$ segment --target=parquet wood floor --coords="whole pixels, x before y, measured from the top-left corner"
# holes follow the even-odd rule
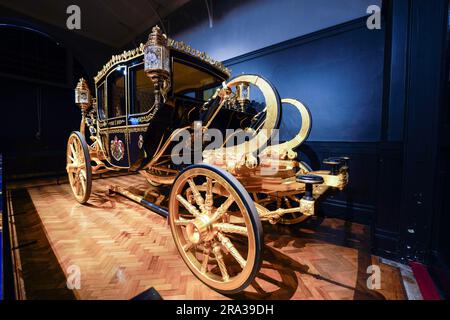
[[[118,184],[144,190],[149,186],[139,174],[97,180],[93,181],[93,192],[89,205],[79,205],[73,198],[68,184],[31,187],[10,191],[15,216],[22,270],[27,299],[72,299],[130,299],[153,286],[164,299],[373,299],[406,299],[399,269],[382,263],[369,253],[369,227],[334,219],[314,218],[300,226],[265,225],[265,249],[263,266],[255,282],[243,293],[231,296],[224,296],[208,288],[193,276],[176,251],[169,228],[165,219],[129,200],[118,195],[108,196],[105,191],[110,184]],[[381,290],[369,290],[366,285],[367,267],[372,264],[378,264],[381,270]],[[78,266],[81,272],[81,288],[73,291],[65,289],[65,280],[70,266]]]

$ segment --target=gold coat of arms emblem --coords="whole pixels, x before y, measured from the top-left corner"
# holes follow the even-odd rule
[[[110,148],[112,157],[117,161],[119,161],[123,158],[124,152],[124,145],[122,141],[117,138],[119,137],[115,136],[113,141],[112,139],[111,141]]]

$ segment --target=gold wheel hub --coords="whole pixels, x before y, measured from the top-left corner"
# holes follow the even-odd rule
[[[199,243],[212,240],[214,238],[215,234],[212,222],[209,216],[202,214],[191,222],[186,226],[186,231],[188,239],[194,244],[199,244]]]

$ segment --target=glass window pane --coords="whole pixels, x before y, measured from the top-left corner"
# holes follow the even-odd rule
[[[214,86],[214,87],[207,89],[203,91],[203,100],[206,101],[211,98],[219,87],[220,86]]]
[[[99,119],[103,120],[104,119],[106,118],[106,112],[105,95],[104,84],[102,84],[98,87],[97,92],[97,97],[98,113]]]
[[[142,64],[132,68],[130,68],[130,79],[131,83],[130,87],[132,93],[131,100],[132,98],[130,114],[137,114],[144,113],[150,110],[154,104],[155,99],[154,96],[154,86],[152,81],[146,75],[144,71],[144,65]]]
[[[119,69],[110,74],[107,81],[108,95],[108,117],[112,118],[126,115],[125,100],[125,78],[123,70]]]
[[[173,66],[173,88],[174,94],[179,95],[184,95],[184,93],[189,93],[194,92],[200,89],[206,88],[217,85],[221,80],[208,73],[202,71],[191,66],[174,61]]]

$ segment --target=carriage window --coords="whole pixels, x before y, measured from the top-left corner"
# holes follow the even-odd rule
[[[106,118],[106,114],[105,95],[104,84],[100,84],[102,85],[98,86],[97,93],[97,97],[98,113],[99,119],[103,120],[104,119]]]
[[[150,110],[153,105],[155,100],[154,95],[154,86],[152,81],[146,75],[144,71],[144,66],[145,65],[141,64],[137,66],[130,68],[130,86],[132,94],[131,95],[131,99],[130,114],[137,114],[144,113]]]
[[[198,89],[200,89],[213,86],[218,83],[220,83],[220,79],[219,79],[208,73],[202,71],[191,66],[180,63],[181,62],[174,61],[173,66],[173,89],[175,95],[180,95],[191,96],[193,92],[202,91]],[[197,98],[203,98],[202,96]]]
[[[219,87],[220,86],[214,86],[208,89],[205,89],[203,92],[203,100],[206,101],[211,98]]]
[[[111,73],[108,77],[107,81],[108,101],[108,117],[112,118],[126,115],[125,100],[125,80],[124,69],[119,68]]]

